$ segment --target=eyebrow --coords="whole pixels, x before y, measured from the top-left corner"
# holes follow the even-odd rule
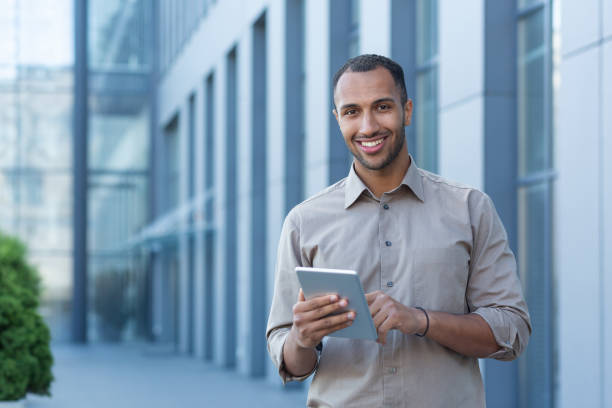
[[[379,99],[378,99],[373,102],[374,105],[384,102],[389,102],[394,103],[395,101],[390,97],[384,97]],[[353,108],[360,107],[356,104],[352,103],[351,104],[347,104],[343,105],[340,107],[340,111],[342,111],[349,108]]]

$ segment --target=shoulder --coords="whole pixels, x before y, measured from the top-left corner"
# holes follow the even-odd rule
[[[455,181],[419,168],[418,171],[421,176],[423,183],[423,188],[431,194],[436,194],[444,196],[440,198],[455,198],[464,201],[470,206],[485,201],[490,201],[488,195],[475,187]]]
[[[286,218],[286,222],[290,222],[297,226],[331,211],[338,211],[343,209],[345,185],[346,185],[346,177],[316,193],[295,206],[289,212]]]

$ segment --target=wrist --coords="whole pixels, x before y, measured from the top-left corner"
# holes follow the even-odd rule
[[[424,337],[428,333],[430,326],[430,320],[429,315],[425,309],[421,307],[417,306],[413,309],[416,313],[417,319],[417,330],[413,333],[419,337]]]
[[[290,331],[286,340],[286,343],[295,350],[299,352],[305,351],[308,350],[315,350],[315,347],[310,347],[306,345],[302,344],[302,343],[299,338],[299,334],[297,332],[297,328],[293,325]]]

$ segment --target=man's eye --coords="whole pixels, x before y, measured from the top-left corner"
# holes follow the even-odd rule
[[[386,110],[390,109],[390,106],[386,104],[379,105],[379,110]]]
[[[356,111],[355,109],[350,109],[346,111],[345,110],[345,115],[353,115],[357,112]]]

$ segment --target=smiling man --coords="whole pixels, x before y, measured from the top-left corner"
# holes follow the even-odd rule
[[[275,290],[267,328],[268,349],[283,381],[303,380],[316,371],[308,396],[308,407],[485,407],[485,397],[477,358],[514,359],[525,349],[531,330],[529,316],[517,276],[515,259],[508,245],[505,231],[489,197],[477,190],[445,179],[417,168],[408,152],[404,128],[410,124],[413,106],[407,96],[401,67],[390,59],[375,55],[362,55],[349,60],[334,76],[334,113],[348,148],[355,158],[347,177],[298,205],[288,214],[281,233],[275,278]],[[305,300],[294,270],[296,266],[351,269],[359,273],[378,335],[378,342],[330,337],[325,336],[351,324],[355,316],[353,311],[329,315],[347,305],[347,300],[332,294]]]

